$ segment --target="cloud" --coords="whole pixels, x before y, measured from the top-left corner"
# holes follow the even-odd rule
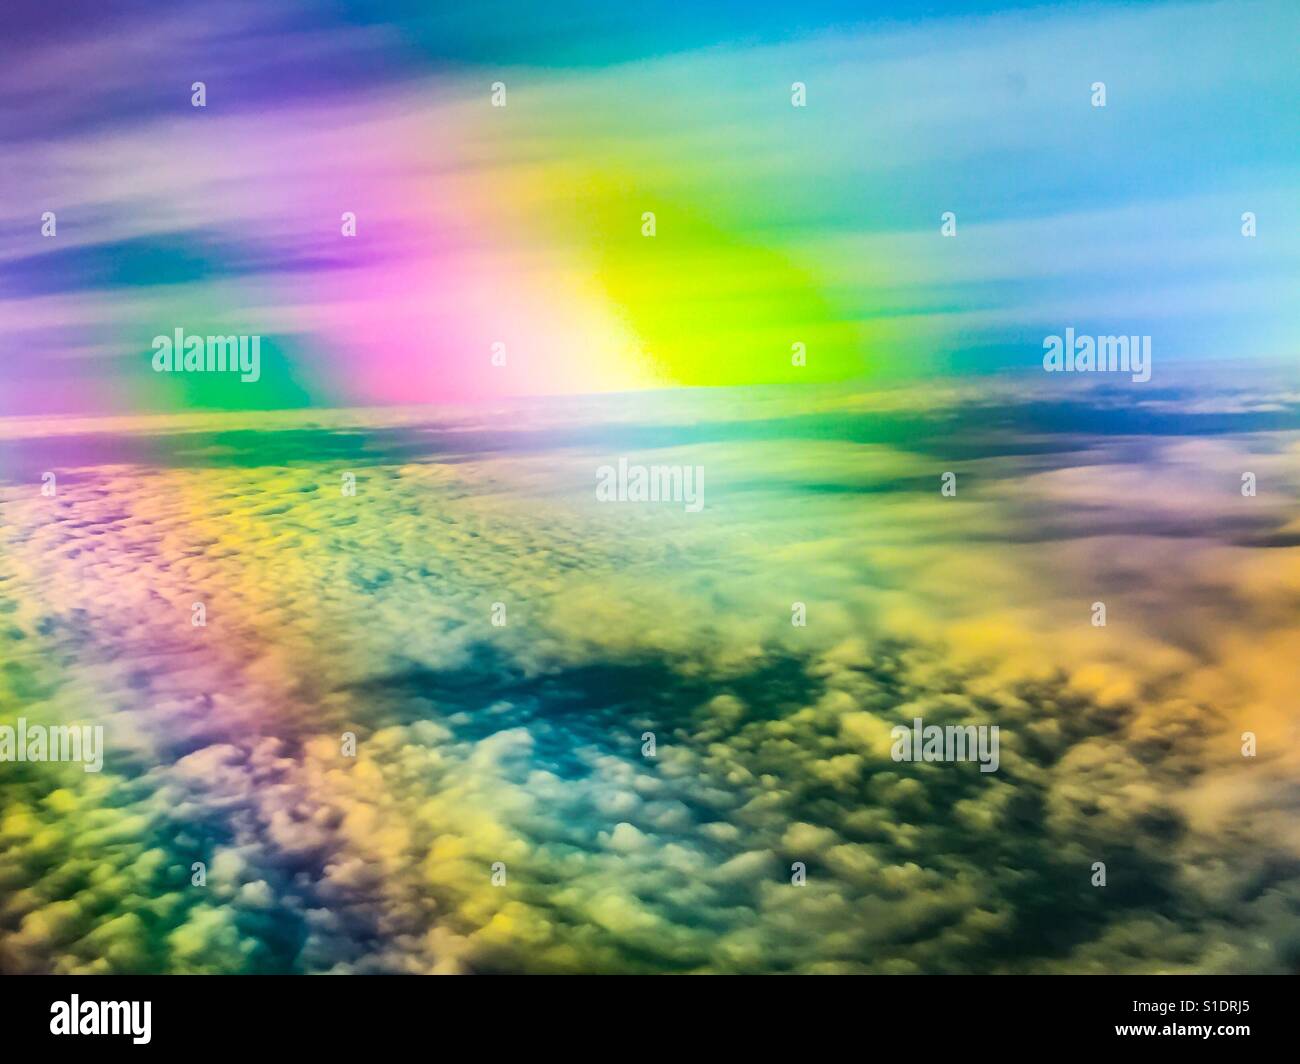
[[[496,972],[501,971],[1280,971],[1294,963],[1294,766],[1286,707],[1295,652],[1290,548],[1250,546],[1229,514],[1250,505],[1256,535],[1289,522],[1297,486],[1285,471],[1290,435],[1150,436],[1131,449],[1068,429],[1027,453],[1006,429],[998,453],[965,461],[956,499],[941,497],[932,439],[863,443],[846,408],[905,407],[900,394],[824,396],[820,437],[769,395],[755,402],[763,430],[715,397],[734,412],[726,439],[645,446],[644,425],[672,425],[681,399],[639,400],[640,421],[596,404],[580,439],[550,437],[519,412],[514,443],[458,454],[372,453],[353,498],[340,493],[337,457],[281,459],[272,429],[257,436],[271,461],[209,459],[72,468],[54,500],[21,483],[4,487],[0,711],[10,717],[103,723],[108,755],[97,777],[65,765],[5,765],[0,963],[8,971]],[[594,469],[611,450],[706,463],[712,491],[702,514],[594,502]],[[940,724],[1000,726],[1001,766],[893,761],[888,728],[917,717]],[[969,389],[936,425],[953,454],[968,453],[993,390]],[[408,415],[353,412],[315,437],[375,435]],[[1262,457],[1260,497],[1242,498],[1230,473]],[[1241,758],[1240,731],[1257,732],[1261,756]],[[1088,622],[1094,596],[1109,603],[1107,629]],[[808,604],[807,628],[790,626],[792,600]],[[1107,887],[1089,885],[1095,861],[1107,864]],[[207,604],[207,627],[191,626],[194,600]],[[494,601],[508,604],[507,626],[490,623]],[[644,732],[656,733],[656,757],[642,756]],[[1177,526],[1202,513],[1196,537]]]

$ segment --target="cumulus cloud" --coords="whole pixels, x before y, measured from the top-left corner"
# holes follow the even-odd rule
[[[1286,703],[1295,676],[1294,547],[1257,545],[1293,520],[1296,486],[1286,463],[1295,435],[1148,436],[1043,432],[1026,396],[995,450],[982,453],[978,388],[905,439],[880,437],[901,395],[830,394],[796,413],[767,394],[698,400],[695,420],[642,399],[639,419],[614,405],[566,437],[562,411],[521,408],[513,432],[488,440],[465,428],[454,454],[406,412],[336,414],[310,430],[321,454],[359,458],[357,496],[339,492],[340,460],[282,447],[274,427],[194,451],[221,421],[153,440],[153,463],[97,463],[91,451],[48,500],[25,481],[5,486],[0,581],[3,719],[99,722],[107,731],[103,773],[57,764],[5,764],[0,965],[7,971],[495,972],[500,971],[1279,971],[1295,964],[1295,765]],[[704,512],[595,502],[595,467],[636,448],[661,460],[705,464],[711,489]],[[919,718],[942,725],[998,725],[1001,766],[892,760],[890,728]],[[965,454],[957,499],[940,496],[937,439],[956,433]],[[1255,499],[1241,497],[1233,472],[1248,458],[1270,486]],[[1258,733],[1259,757],[1240,756],[1241,731]],[[1110,606],[1106,629],[1088,622],[1094,598]],[[807,604],[808,626],[791,626],[791,602]],[[207,627],[191,625],[192,602],[206,603]],[[731,412],[701,431],[711,402]],[[1107,864],[1106,888],[1089,883],[1096,861]],[[492,603],[507,604],[507,625],[491,624]]]

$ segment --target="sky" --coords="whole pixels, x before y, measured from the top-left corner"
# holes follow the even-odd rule
[[[1292,3],[1010,3],[649,5],[377,2],[21,3],[6,9],[0,52],[0,973],[1284,973],[1300,968],[1300,792],[1295,693],[1300,679],[1300,391],[1295,372],[1300,9]],[[1043,372],[1044,339],[1067,334],[1149,337],[1152,375]],[[914,722],[1000,730],[999,765],[898,758],[892,730]],[[156,370],[156,340],[183,335],[259,338],[257,374]],[[623,462],[693,472],[702,505],[602,498],[600,473]],[[3,733],[21,726],[103,728],[103,764],[9,758]]]
[[[9,16],[0,118],[0,348],[7,368],[0,413],[26,414],[330,407],[715,385],[899,378],[1036,369],[1047,333],[1151,334],[1158,360],[1286,359],[1297,322],[1297,81],[1292,48],[1300,17],[1291,3],[1092,5],[927,5],[903,19],[878,6],[729,5],[653,18],[639,5],[447,10],[422,4],[323,4],[85,5],[57,21],[32,4]],[[260,335],[265,353],[261,380],[241,386],[151,372],[152,340],[179,328],[201,335]],[[1256,236],[1242,238],[1243,212],[1255,214]],[[943,213],[955,214],[956,236],[941,236]],[[1106,107],[1093,106],[1094,82],[1105,83]],[[192,106],[194,82],[204,82],[205,107]],[[794,83],[804,85],[806,107],[791,106]],[[792,345],[804,344],[805,365],[791,366]],[[355,236],[343,236],[344,212],[355,214]]]

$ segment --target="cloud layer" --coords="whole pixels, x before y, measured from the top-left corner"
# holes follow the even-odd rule
[[[73,765],[3,765],[0,964],[6,971],[494,972],[499,971],[1284,971],[1296,966],[1297,855],[1294,720],[1298,405],[1287,393],[1216,393],[1238,420],[1225,432],[1193,392],[1153,392],[1157,413],[1138,413],[1099,390],[1072,404],[1019,386],[1015,402],[991,385],[920,396],[913,392],[697,393],[624,403],[527,404],[482,419],[392,411],[283,416],[279,428],[240,429],[238,417],[141,422],[114,434],[151,454],[106,453],[51,433],[7,440],[10,456],[81,453],[60,467],[58,496],[41,497],[39,475],[6,485],[0,571],[0,719],[104,724],[108,754],[98,776]],[[595,502],[595,468],[619,455],[705,466],[706,509]],[[892,761],[889,727],[914,719],[1001,727],[1001,767]],[[1244,730],[1258,735],[1259,757],[1240,756]],[[1241,471],[1257,474],[1258,496],[1240,495]],[[1090,625],[1093,601],[1107,602],[1107,628]],[[957,472],[957,497],[939,494],[942,472]],[[791,627],[791,603],[807,604],[807,628]],[[1288,430],[1251,429],[1268,417],[1292,418]],[[1091,886],[1093,862],[1106,862],[1107,886]],[[191,626],[193,602],[205,603],[207,627]]]

